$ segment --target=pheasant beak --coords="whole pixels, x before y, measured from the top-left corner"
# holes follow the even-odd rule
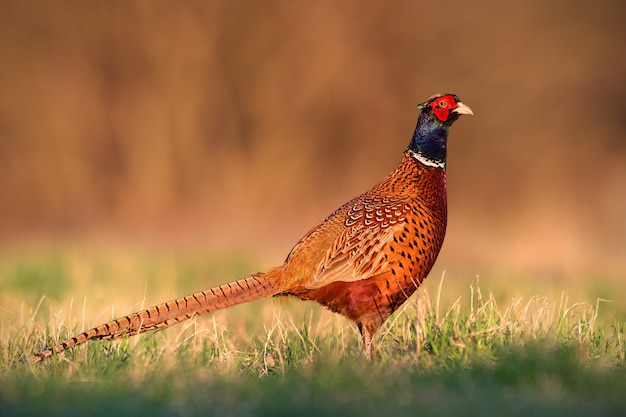
[[[473,115],[473,112],[470,107],[460,102],[457,102],[457,106],[456,108],[452,110],[452,112],[460,114]]]

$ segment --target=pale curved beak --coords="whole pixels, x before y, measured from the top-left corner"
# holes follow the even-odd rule
[[[452,112],[460,114],[471,115],[473,115],[473,112],[469,106],[465,105],[461,102],[458,102],[456,108],[452,110]]]

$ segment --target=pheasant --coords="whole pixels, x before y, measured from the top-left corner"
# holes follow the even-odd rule
[[[313,300],[356,323],[361,334],[367,360],[372,360],[372,339],[384,321],[413,294],[432,268],[443,243],[447,221],[446,178],[446,146],[449,128],[462,115],[473,115],[472,110],[452,94],[437,94],[418,106],[420,113],[415,131],[399,165],[393,172],[368,191],[344,204],[311,230],[293,247],[283,264],[236,281],[154,306],[119,318],[86,331],[32,356],[32,361],[36,362],[91,339],[116,339],[170,326],[199,315],[272,296],[292,296],[302,300]]]

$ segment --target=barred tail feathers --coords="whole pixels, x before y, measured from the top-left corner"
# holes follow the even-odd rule
[[[86,331],[32,356],[30,361],[38,362],[54,354],[90,340],[109,339],[115,339],[125,336],[131,336],[157,329],[165,328],[196,316],[240,304],[257,300],[275,295],[281,291],[277,275],[278,267],[263,273],[253,274],[246,278],[154,306],[116,319]]]

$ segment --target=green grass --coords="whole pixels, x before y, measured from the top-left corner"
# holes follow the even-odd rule
[[[47,256],[4,258],[0,263],[0,416],[80,416],[315,415],[377,416],[381,415],[476,416],[496,415],[519,416],[626,415],[626,323],[614,303],[592,298],[587,302],[571,302],[564,293],[511,297],[504,287],[497,289],[498,299],[476,282],[458,287],[436,277],[389,320],[376,338],[377,356],[372,363],[365,362],[357,328],[340,317],[308,303],[267,300],[219,312],[162,331],[117,342],[95,340],[37,365],[30,364],[27,358],[48,343],[60,340],[113,317],[166,299],[208,286],[200,277],[219,275],[211,285],[246,274],[247,262],[228,259],[205,261],[121,253],[93,256],[62,252]],[[44,280],[50,270],[52,279],[60,278],[59,288]]]

